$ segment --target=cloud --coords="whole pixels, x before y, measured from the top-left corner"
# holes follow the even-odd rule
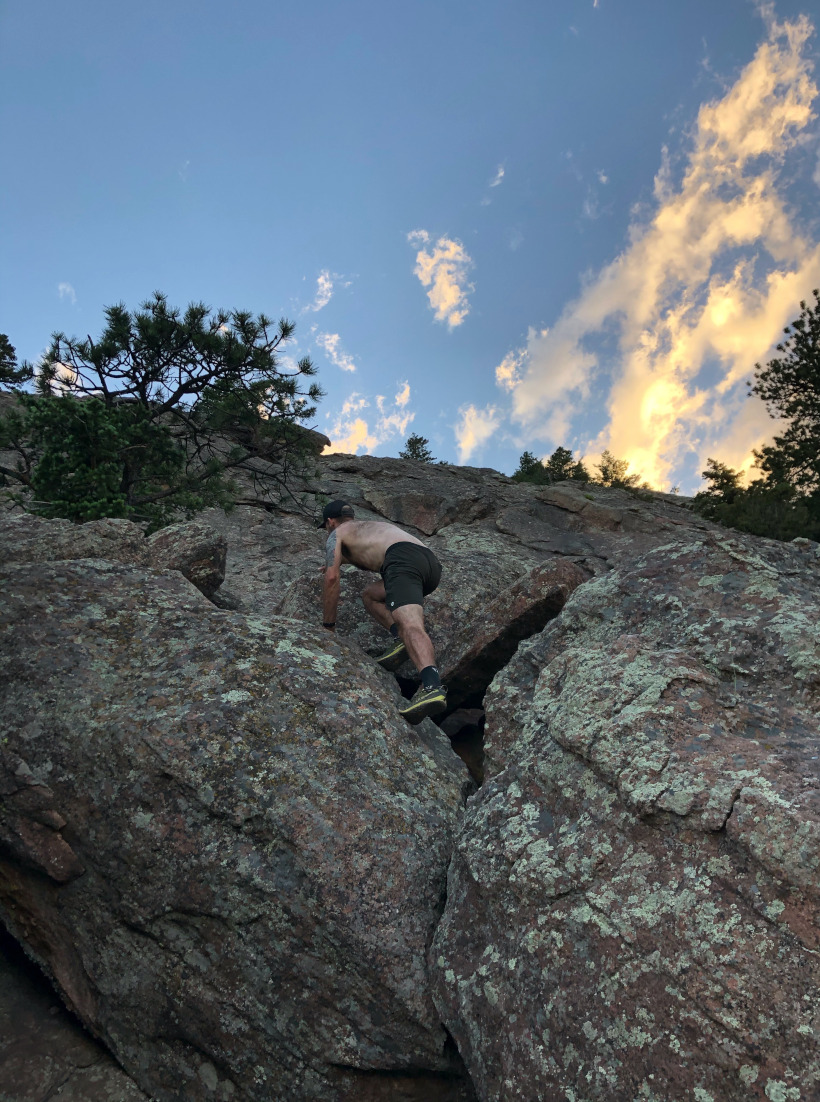
[[[473,263],[460,241],[442,236],[435,243],[430,250],[420,247],[417,253],[414,272],[424,287],[429,288],[427,294],[431,307],[435,313],[436,320],[446,322],[450,329],[461,325],[469,312],[467,297],[474,288],[467,280],[467,274]],[[424,230],[417,230],[407,234],[407,240],[413,247],[430,245],[430,235]]]
[[[340,349],[340,334],[317,332],[315,336],[316,343],[322,348],[334,364],[345,371],[352,372],[356,371],[356,366],[352,358]]]
[[[495,370],[496,383],[503,389],[513,392],[521,380],[521,367],[525,357],[526,349],[509,352]]]
[[[525,348],[509,354],[496,371],[498,384],[512,392],[513,416],[537,436],[563,444],[574,420],[588,410],[592,385],[608,385],[607,422],[590,446],[608,447],[656,486],[666,483],[675,467],[707,452],[721,459],[724,439],[737,461],[765,438],[762,408],[746,397],[744,382],[796,314],[798,301],[820,282],[820,245],[801,229],[786,197],[785,169],[789,153],[803,144],[817,91],[805,53],[812,26],[804,16],[779,25],[769,11],[767,36],[737,79],[719,99],[701,105],[680,166],[665,149],[656,179],[654,208],[642,222],[635,217],[624,252],[596,274],[548,330],[530,331]]]
[[[483,411],[471,404],[459,409],[459,421],[453,426],[459,453],[459,463],[464,464],[482,444],[492,436],[501,422],[501,414],[495,406],[488,406]]]
[[[58,294],[61,299],[67,298],[71,303],[72,305],[76,304],[77,298],[75,290],[71,284],[67,282],[60,282],[58,285]]]
[[[489,184],[489,187],[494,188],[500,185],[505,175],[505,168],[503,164],[499,164],[497,168],[496,173],[493,179]]]
[[[364,454],[370,454],[381,444],[395,437],[404,438],[415,414],[407,410],[411,394],[409,383],[404,381],[391,403],[382,394],[375,397],[377,416],[372,429],[362,412],[372,407],[369,400],[355,392],[346,399],[338,416],[328,430],[332,445],[324,449],[324,455],[338,452],[354,454],[361,448]]]
[[[317,312],[325,307],[332,298],[334,287],[334,281],[340,277],[332,276],[329,270],[323,269],[317,278],[317,290],[315,298],[313,302],[303,308],[302,312]]]

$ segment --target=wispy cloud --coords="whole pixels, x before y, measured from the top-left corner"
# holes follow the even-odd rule
[[[707,454],[725,457],[724,441],[731,443],[735,465],[748,466],[750,452],[773,428],[760,405],[746,399],[744,381],[796,313],[798,301],[820,282],[820,245],[800,229],[786,196],[785,169],[788,153],[803,144],[817,93],[805,47],[813,28],[805,16],[780,24],[766,7],[767,35],[753,58],[721,98],[702,105],[688,141],[688,153],[679,168],[665,149],[656,181],[654,209],[646,220],[632,224],[627,249],[596,275],[550,329],[530,332],[525,347],[510,354],[497,369],[497,382],[512,392],[514,417],[539,437],[564,444],[571,421],[587,407],[592,383],[608,375],[607,423],[589,447],[610,449],[655,484],[663,484],[687,455],[701,465]]]
[[[341,339],[339,334],[315,332],[315,341],[325,352],[332,362],[342,370],[352,372],[356,371],[356,365],[351,357],[340,348]]]
[[[441,236],[429,250],[425,247],[431,244],[430,235],[424,230],[416,230],[407,235],[408,243],[418,248],[414,272],[424,287],[429,288],[427,295],[437,321],[446,322],[450,330],[462,324],[469,312],[467,296],[474,289],[466,277],[473,263],[460,241]]]
[[[461,407],[459,411],[459,419],[453,427],[459,454],[459,463],[464,464],[474,453],[484,443],[493,435],[501,422],[501,412],[494,406],[489,406],[482,410],[471,404],[465,407]]]
[[[494,188],[500,185],[505,175],[505,168],[503,164],[499,164],[494,177],[489,184],[489,187]]]
[[[57,290],[60,299],[68,299],[72,305],[76,304],[77,298],[74,287],[69,282],[59,282]]]
[[[372,408],[369,400],[357,393],[353,393],[344,402],[341,411],[327,430],[332,444],[324,450],[326,454],[339,452],[356,454],[360,450],[365,454],[372,453],[375,448],[393,438],[404,438],[415,414],[407,409],[412,393],[408,382],[403,382],[391,403],[385,396],[379,395],[375,397],[376,419],[368,418],[364,411]]]
[[[315,297],[313,302],[303,308],[302,312],[317,312],[325,307],[330,301],[333,295],[334,287],[334,283],[339,277],[331,274],[328,269],[322,270],[317,278],[317,288]]]

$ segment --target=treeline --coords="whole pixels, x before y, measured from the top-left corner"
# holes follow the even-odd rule
[[[628,474],[629,463],[625,460],[619,460],[606,449],[591,473],[581,459],[575,459],[571,450],[559,446],[546,460],[540,460],[531,451],[525,451],[520,458],[518,467],[512,476],[515,481],[543,485],[569,480],[587,483],[593,482],[610,487],[650,489],[637,473]]]

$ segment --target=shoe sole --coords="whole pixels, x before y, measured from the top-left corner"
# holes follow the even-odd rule
[[[388,655],[382,659],[378,658],[376,660],[377,664],[386,671],[391,672],[399,668],[409,657],[405,647],[396,654]]]
[[[416,706],[410,709],[400,711],[401,715],[412,724],[415,725],[425,718],[439,714],[446,711],[446,700],[439,699],[421,702]]]

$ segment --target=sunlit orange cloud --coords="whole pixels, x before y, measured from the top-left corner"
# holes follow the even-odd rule
[[[777,24],[770,7],[762,8],[768,35],[724,97],[700,107],[680,181],[675,185],[671,158],[665,149],[655,185],[655,209],[648,221],[633,224],[626,250],[597,274],[548,331],[530,332],[525,347],[508,354],[496,370],[497,384],[512,393],[513,416],[535,436],[565,445],[571,421],[589,405],[589,394],[602,364],[594,346],[605,327],[617,335],[617,351],[605,361],[612,378],[606,402],[607,424],[584,450],[591,459],[606,447],[656,487],[666,486],[681,463],[703,462],[707,454],[748,470],[752,450],[771,436],[774,426],[761,405],[745,399],[745,383],[799,311],[799,303],[820,281],[820,244],[799,227],[783,192],[788,155],[804,142],[817,92],[805,47],[814,28],[805,17]]]
[[[375,448],[394,437],[403,438],[415,415],[407,409],[411,393],[409,383],[404,382],[391,403],[383,396],[376,396],[375,400],[378,413],[372,430],[361,412],[370,407],[370,400],[354,392],[344,402],[341,411],[328,431],[332,443],[324,448],[323,454],[341,453],[354,454],[360,452],[371,455]]]
[[[427,291],[428,300],[437,320],[445,322],[452,329],[463,323],[469,312],[468,295],[474,288],[467,282],[467,274],[473,262],[461,242],[441,236],[429,250],[423,246],[430,244],[430,236],[425,230],[417,230],[407,234],[407,239],[413,246],[420,246],[416,256],[415,274]]]

